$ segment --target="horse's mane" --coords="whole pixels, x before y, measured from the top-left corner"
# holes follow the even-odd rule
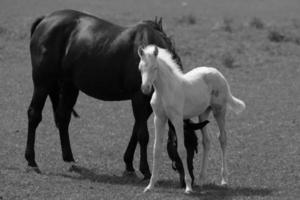
[[[158,53],[157,58],[165,63],[173,72],[179,76],[182,76],[183,73],[180,67],[177,63],[173,58],[172,54],[166,49],[161,48],[154,45],[148,45],[144,50],[145,53],[148,54],[153,54],[155,47],[159,48],[158,49]]]
[[[172,37],[167,35],[163,29],[162,22],[162,18],[158,19],[156,16],[154,20],[143,20],[142,23],[149,25],[155,30],[159,32],[166,43],[168,44],[171,55],[171,56],[179,66],[180,70],[182,70],[182,63],[180,58],[176,52],[175,45],[175,43]]]

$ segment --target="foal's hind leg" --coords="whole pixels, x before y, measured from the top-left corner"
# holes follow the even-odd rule
[[[201,129],[202,137],[203,151],[203,155],[202,159],[200,175],[199,177],[200,185],[203,185],[206,181],[206,175],[208,158],[209,154],[210,146],[210,139],[208,131],[206,126]],[[204,113],[199,116],[199,122],[202,122],[208,119],[210,112],[211,111],[209,107]]]
[[[37,172],[39,173],[40,171],[35,160],[35,153],[34,149],[35,139],[36,128],[37,128],[42,119],[42,110],[44,106],[48,94],[46,88],[34,86],[34,90],[32,99],[30,105],[28,109],[28,134],[26,148],[25,153],[25,157],[28,163],[28,166],[32,168]]]
[[[151,176],[147,159],[147,147],[149,139],[149,134],[147,126],[147,121],[152,112],[152,109],[150,105],[150,97],[144,95],[140,92],[137,93],[132,99],[132,105],[135,122],[131,138],[125,153],[124,156],[124,160],[126,164],[126,171],[133,172],[134,170],[133,166],[132,165],[134,154],[137,143],[138,141],[140,145],[140,164],[139,168],[141,172],[144,176],[144,179],[149,179]]]
[[[55,111],[55,119],[56,125],[59,130],[60,140],[61,140],[62,156],[64,161],[67,162],[73,162],[75,161],[72,153],[69,136],[69,132],[68,130],[71,117],[71,113],[77,99],[79,91],[78,90],[73,84],[69,83],[64,83],[61,89],[58,103],[57,108]],[[57,94],[52,93],[51,95],[51,99],[53,98],[52,102],[54,103]],[[55,109],[55,104],[53,104],[53,108]]]
[[[222,159],[221,176],[221,185],[226,185],[228,182],[228,172],[226,154],[227,138],[227,134],[225,128],[225,123],[226,107],[222,107],[220,108],[214,109],[213,113],[218,125],[220,131],[219,140],[222,152],[222,156],[221,154]]]

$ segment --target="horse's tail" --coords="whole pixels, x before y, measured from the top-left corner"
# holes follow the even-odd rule
[[[32,24],[31,27],[31,36],[32,36],[35,30],[38,25],[45,17],[46,16],[41,16],[36,19],[35,20]]]
[[[232,110],[237,114],[241,113],[246,107],[245,103],[241,100],[233,96],[232,94],[229,86],[227,82],[228,90],[227,107]]]

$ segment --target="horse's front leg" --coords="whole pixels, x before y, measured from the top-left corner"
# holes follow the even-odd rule
[[[184,170],[186,187],[185,192],[186,193],[190,193],[192,192],[191,181],[191,176],[190,176],[187,164],[188,160],[187,159],[187,153],[186,149],[184,145],[184,140],[183,121],[183,116],[176,113],[172,113],[172,114],[170,117],[171,120],[175,128],[177,137],[178,147],[178,152],[179,156],[182,161]]]
[[[153,152],[153,157],[152,174],[149,185],[145,188],[144,192],[148,191],[152,189],[153,189],[154,185],[156,182],[158,177],[159,171],[161,164],[161,153],[163,144],[163,140],[167,118],[166,116],[159,116],[155,114],[154,115],[154,120],[155,132],[155,136]]]
[[[144,95],[139,91],[132,99],[132,106],[135,122],[133,129],[131,138],[125,153],[124,156],[124,160],[126,165],[126,169],[125,174],[134,174],[133,161],[134,154],[138,141],[140,145],[140,164],[139,168],[141,173],[144,175],[144,179],[149,179],[151,175],[147,159],[147,147],[149,139],[148,127],[147,126],[147,121],[152,112],[152,109],[150,105],[150,97]]]

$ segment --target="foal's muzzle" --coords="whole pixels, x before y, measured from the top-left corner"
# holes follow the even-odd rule
[[[141,89],[143,93],[143,94],[147,95],[151,93],[152,88],[151,85],[143,85],[142,84]]]

